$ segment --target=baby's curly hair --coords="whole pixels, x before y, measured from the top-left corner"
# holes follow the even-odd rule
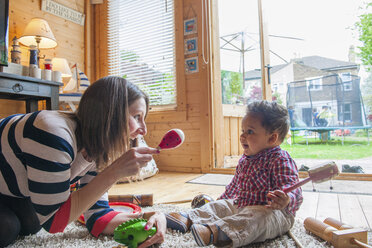
[[[289,115],[287,109],[283,106],[275,102],[271,102],[264,100],[260,101],[255,101],[249,104],[248,103],[246,115],[252,114],[260,117],[262,125],[268,133],[278,132],[280,142],[284,142],[283,141],[289,130],[290,123],[289,120]]]

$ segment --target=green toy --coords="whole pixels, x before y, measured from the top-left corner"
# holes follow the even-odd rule
[[[125,245],[129,248],[137,248],[138,244],[144,242],[148,237],[152,236],[157,232],[156,227],[152,227],[152,228],[148,230],[144,230],[144,228],[147,222],[147,220],[143,219],[132,219],[130,220],[125,222],[119,225],[114,231],[114,240]]]

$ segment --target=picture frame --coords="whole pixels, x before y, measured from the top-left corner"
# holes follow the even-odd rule
[[[185,36],[188,35],[197,33],[197,18],[195,17],[193,18],[184,20],[184,34]]]
[[[194,38],[186,39],[184,41],[184,53],[187,54],[193,54],[198,52],[198,38],[196,37],[192,37]]]
[[[186,58],[185,61],[185,71],[187,74],[194,73],[198,72],[198,57],[189,57],[191,58]]]
[[[9,26],[9,0],[3,0],[1,1],[0,2],[0,66],[8,66],[8,46]]]

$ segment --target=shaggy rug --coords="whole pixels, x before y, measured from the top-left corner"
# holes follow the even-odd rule
[[[50,247],[67,248],[98,247],[106,248],[111,247],[117,247],[120,243],[115,242],[111,236],[105,236],[101,235],[98,239],[90,235],[85,227],[78,222],[74,222],[67,226],[64,233],[50,234],[42,230],[35,235],[26,236],[18,239],[15,243],[7,247]],[[333,247],[324,241],[310,234],[304,229],[302,220],[296,219],[295,224],[291,231],[297,239],[301,242],[304,247],[312,247],[316,248],[321,247]],[[160,245],[160,247],[183,248],[197,247],[191,233],[182,234],[168,229],[164,243]],[[294,241],[288,235],[284,235],[275,239],[266,241],[267,242],[253,244],[245,247],[254,248],[281,248],[279,247],[293,248],[297,247]],[[169,212],[185,210],[185,208],[183,207],[172,205],[155,205],[151,207],[142,208],[143,212],[154,211]]]

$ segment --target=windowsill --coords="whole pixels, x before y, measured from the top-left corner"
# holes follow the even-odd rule
[[[339,175],[334,178],[334,180],[346,180],[363,181],[372,181],[372,174],[368,174],[350,173],[345,173],[341,172]],[[308,176],[308,172],[300,171],[299,172],[299,177],[302,178],[307,178]]]
[[[146,121],[147,123],[166,122],[170,121],[175,122],[186,121],[186,111],[178,111],[176,105],[169,105],[165,106],[157,106],[151,107]]]
[[[223,104],[223,116],[234,117],[244,117],[244,116],[246,112],[246,106],[242,105],[237,105]]]
[[[154,113],[152,112],[168,111],[176,111],[177,107],[175,104],[171,104],[173,105],[169,105],[155,106],[151,106],[150,109],[149,114]]]

